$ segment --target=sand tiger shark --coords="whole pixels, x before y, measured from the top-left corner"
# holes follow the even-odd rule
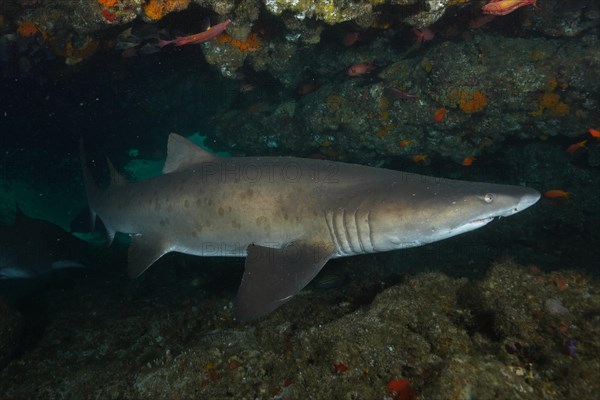
[[[14,223],[8,226],[0,225],[0,280],[9,279],[27,279],[36,278],[52,272],[58,269],[85,268],[82,260],[86,258],[88,246],[86,242],[71,235],[58,226],[47,221],[28,217],[17,205]]]
[[[197,146],[182,136],[170,133],[162,175],[128,183],[108,161],[112,183],[103,191],[96,186],[82,146],[81,150],[86,192],[93,217],[100,216],[111,239],[116,232],[128,233],[132,238],[128,253],[128,273],[136,278],[165,253],[176,252],[200,256],[225,256],[246,257],[245,270],[235,303],[236,320],[245,321],[265,315],[288,301],[314,278],[328,260],[334,258],[414,247],[441,240],[482,227],[494,219],[513,215],[535,204],[541,196],[537,191],[526,187],[435,178],[392,170],[338,162],[290,157],[219,157]]]

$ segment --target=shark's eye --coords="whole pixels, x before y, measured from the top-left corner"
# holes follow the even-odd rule
[[[492,193],[488,193],[484,195],[483,198],[484,201],[489,204],[493,202],[494,200],[494,195]]]

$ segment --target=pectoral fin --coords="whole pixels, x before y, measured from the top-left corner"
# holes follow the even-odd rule
[[[255,245],[250,245],[247,250],[247,256],[245,270],[236,301],[236,320],[245,321],[260,317],[274,310],[289,300],[313,279],[333,254],[333,247],[331,243],[295,242],[282,249],[271,248]]]

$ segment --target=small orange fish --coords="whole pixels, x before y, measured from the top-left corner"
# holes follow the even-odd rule
[[[364,74],[366,74],[372,71],[375,67],[373,62],[362,62],[364,63],[359,63],[352,66],[348,68],[347,73],[348,75],[353,77],[356,76],[360,76]]]
[[[600,140],[600,131],[592,128],[591,127],[588,131],[591,136],[595,138],[599,138]]]
[[[361,34],[358,32],[347,32],[343,37],[342,42],[345,47],[351,46],[357,42],[361,39]]]
[[[316,81],[312,80],[313,81],[305,82],[300,84],[297,89],[297,93],[300,95],[304,95],[308,94],[312,92],[318,88],[318,84]]]
[[[433,117],[436,122],[440,122],[444,119],[446,114],[446,110],[445,107],[441,107],[435,112]]]
[[[435,36],[435,32],[429,28],[425,28],[421,30],[422,29],[413,28],[412,30],[416,38],[416,42],[418,46],[426,42],[432,41]]]
[[[494,20],[497,16],[488,14],[489,15],[483,15],[475,18],[469,21],[468,26],[468,27],[472,29],[476,29],[481,27],[485,25]]]
[[[570,197],[571,193],[563,190],[557,189],[551,189],[553,190],[549,190],[544,193],[544,196],[551,199],[567,199]]]
[[[475,157],[470,155],[463,159],[462,163],[461,163],[462,165],[467,167],[472,165],[475,159]]]
[[[424,163],[427,159],[427,155],[416,155],[411,158],[413,162],[418,163]]]
[[[585,147],[587,143],[587,140],[583,140],[583,141],[570,145],[565,151],[570,154],[574,153],[580,149]]]
[[[240,93],[248,93],[255,90],[256,89],[256,85],[252,83],[242,83],[244,84],[240,85],[239,90]]]
[[[408,146],[413,142],[410,140],[406,139],[399,141],[398,146],[399,148],[403,148]]]
[[[536,7],[536,0],[491,0],[490,2],[482,7],[483,14],[501,15],[505,15],[510,13],[521,7],[525,6],[530,4]]]

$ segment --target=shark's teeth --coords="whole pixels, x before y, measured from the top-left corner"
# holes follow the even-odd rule
[[[484,225],[490,222],[495,218],[493,217],[487,217],[489,218],[485,218],[476,220],[470,222],[470,224],[480,225]]]

